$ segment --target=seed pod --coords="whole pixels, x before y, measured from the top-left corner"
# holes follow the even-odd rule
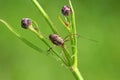
[[[32,21],[28,18],[22,18],[21,23],[22,28],[26,29],[29,28],[30,25],[32,25]]]
[[[64,46],[64,41],[61,37],[56,34],[51,34],[50,33],[49,38],[53,44],[57,45],[58,46]]]
[[[65,6],[62,7],[61,11],[64,16],[69,16],[72,12],[71,8],[65,5]]]

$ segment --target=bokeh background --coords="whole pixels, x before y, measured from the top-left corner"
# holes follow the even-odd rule
[[[78,41],[78,52],[79,68],[85,80],[120,80],[120,0],[72,0],[74,8],[75,8],[76,15],[77,31],[80,35],[99,41],[99,43],[94,42],[83,38],[79,38]],[[29,47],[21,41],[14,36],[4,25],[0,23],[0,80],[74,80],[74,78],[70,72],[55,59],[55,58],[50,55],[45,55],[47,54],[46,52],[42,53],[40,53],[36,51]],[[29,40],[40,47],[41,47],[45,50],[49,49],[33,34],[27,30],[22,29],[20,25],[20,22],[21,18],[26,17],[32,18],[34,20],[39,24],[41,31],[45,34],[43,35],[48,35],[52,33],[49,27],[46,23],[44,19],[37,9],[30,0],[0,0],[0,18],[5,20],[6,21],[12,26],[21,34]],[[61,34],[62,37],[65,37],[66,33],[64,28],[62,26],[57,18],[58,15],[62,16],[60,10],[63,5],[68,4],[68,0],[38,0],[55,24]]]

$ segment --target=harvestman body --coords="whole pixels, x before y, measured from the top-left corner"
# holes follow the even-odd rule
[[[64,46],[65,41],[68,41],[66,40],[65,39],[69,36],[64,37],[66,38],[64,39],[62,39],[59,35],[55,34],[51,34],[50,33],[49,38],[53,44],[55,44],[57,46],[65,47]],[[98,42],[98,41],[84,37],[80,35],[77,36],[79,36],[86,39],[96,42]],[[77,34],[76,33],[76,35],[77,35]]]
[[[62,46],[63,48],[64,44],[64,40],[58,35],[56,34],[51,34],[50,33],[49,38],[53,44],[55,44],[57,46]]]

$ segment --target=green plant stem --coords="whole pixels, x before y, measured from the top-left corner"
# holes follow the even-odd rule
[[[72,36],[73,39],[71,39],[72,48],[73,58],[73,65],[75,69],[77,66],[77,38],[73,35]],[[71,19],[72,25],[72,34],[78,34],[76,32],[75,16],[75,13],[72,5],[71,0],[69,0],[69,3],[72,10],[72,21]]]
[[[39,10],[42,14],[45,19],[49,25],[52,31],[56,34],[58,34],[58,32],[53,24],[53,22],[52,21],[44,10],[37,0],[32,0],[32,1],[37,8],[38,10],[39,8]],[[70,57],[68,58],[69,57],[65,55],[66,59],[71,62],[70,59]],[[68,50],[64,49],[64,51],[67,55],[67,52],[66,51]],[[45,43],[43,39],[43,42],[50,47],[48,44],[46,44],[46,41]]]
[[[38,10],[39,8],[39,10],[42,14],[49,25],[52,31],[56,34],[58,34],[58,33],[55,27],[54,26],[53,22],[52,21],[44,10],[37,0],[32,0],[32,1],[35,5],[37,8]]]
[[[44,36],[41,35],[40,32],[38,32],[35,30],[34,29],[31,25],[29,29],[33,32],[33,33],[37,35],[37,36],[42,42],[43,40],[43,44],[44,42],[50,49],[51,47],[47,41],[45,40]],[[52,49],[51,50],[63,63],[67,66],[68,65],[64,60],[58,53],[58,52]]]
[[[72,25],[70,32],[69,30],[71,37],[70,35],[72,49],[73,59],[71,58],[70,60],[70,56],[69,58],[67,50],[63,48],[63,50],[65,54],[66,60],[67,58],[68,64],[72,65],[71,64],[71,60],[73,60],[72,66],[70,66],[71,70],[71,71],[76,79],[77,80],[83,80],[82,76],[81,76],[80,72],[77,67],[77,38],[72,34],[77,34],[76,31],[75,16],[74,10],[72,5],[71,0],[69,0],[69,3],[72,10],[72,21],[71,19],[72,24],[71,27]],[[38,2],[37,0],[32,0],[32,1],[36,6],[42,14],[47,22],[50,26],[51,30],[55,33],[58,34],[58,33],[54,27],[54,26],[51,20],[48,16],[44,10]],[[46,45],[46,42],[45,43]]]
[[[72,59],[69,53],[65,47],[64,45],[62,48],[62,49],[64,53],[64,55],[69,65],[67,66],[70,67],[71,67],[72,63]]]
[[[32,43],[23,37],[14,30],[8,23],[1,19],[0,18],[0,22],[4,24],[8,29],[10,31],[18,38],[25,43],[25,44],[39,52],[43,52],[43,50]]]
[[[72,74],[73,74],[76,79],[77,80],[84,80],[78,68],[74,68],[76,69],[71,69]]]
[[[77,38],[74,36],[71,37],[74,39],[71,39],[72,50],[73,56],[73,64],[72,69],[71,69],[73,74],[76,79],[77,80],[84,80],[79,70],[78,71],[77,60]],[[69,0],[69,2],[72,12],[72,17],[71,21],[72,23],[72,34],[77,34],[76,29],[75,17],[75,13],[72,5],[71,0]]]
[[[4,24],[8,29],[10,31],[19,39],[25,43],[25,44],[39,52],[43,52],[43,50],[32,43],[23,37],[14,30],[7,22],[1,19],[0,18],[0,22]],[[29,29],[36,34],[50,49],[51,47],[50,46],[45,40],[43,36],[38,33],[40,32],[38,32],[32,28]],[[67,66],[68,64],[59,56],[57,52],[52,49],[52,53],[53,51],[57,57]]]

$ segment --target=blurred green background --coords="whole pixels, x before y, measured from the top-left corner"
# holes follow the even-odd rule
[[[85,80],[120,80],[120,0],[72,0],[75,10],[76,14],[77,32],[81,35],[99,41],[99,43],[93,42],[89,40],[81,38],[78,39],[78,52],[79,68]],[[4,25],[0,23],[0,80],[74,80],[74,78],[70,72],[63,66],[53,57],[45,54],[48,54],[45,52],[41,54],[29,47],[14,36]],[[0,18],[5,20],[11,25],[20,33],[35,44],[44,49],[47,50],[47,48],[40,40],[36,38],[36,36],[27,30],[23,30],[20,26],[20,22],[21,18],[26,17],[32,18],[34,20],[39,24],[41,31],[46,35],[50,35],[48,34],[52,33],[49,27],[46,23],[44,19],[37,9],[30,0],[0,0]],[[64,29],[57,18],[57,16],[61,15],[61,14],[60,10],[63,5],[68,4],[68,0],[38,0],[45,10],[49,15],[59,30],[59,33],[60,31],[62,37],[65,37],[66,33],[62,33]]]

